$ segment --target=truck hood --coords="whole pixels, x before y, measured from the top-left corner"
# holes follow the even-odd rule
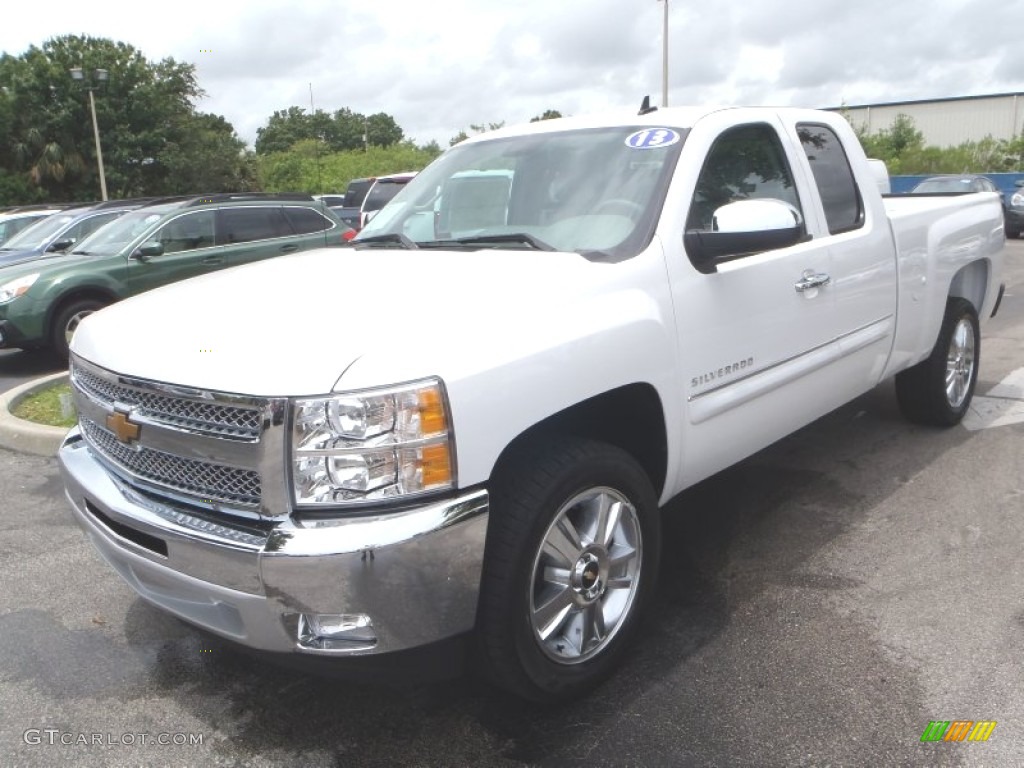
[[[571,313],[574,302],[615,276],[615,266],[591,262],[577,254],[495,249],[469,252],[321,249],[221,271],[145,293],[89,316],[79,327],[72,344],[73,352],[102,367],[142,378],[235,393],[262,396],[318,395],[335,389],[390,384],[430,375],[458,375],[458,369],[517,346]],[[352,365],[354,373],[341,376]]]

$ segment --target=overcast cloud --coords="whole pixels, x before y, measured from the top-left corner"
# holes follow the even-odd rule
[[[88,34],[130,43],[152,61],[168,56],[196,64],[199,83],[207,94],[199,109],[224,115],[249,144],[273,111],[295,105],[308,109],[311,83],[316,107],[329,111],[344,107],[366,114],[388,112],[417,144],[435,140],[442,145],[471,123],[524,122],[550,108],[572,114],[638,105],[645,94],[660,104],[663,4],[655,0],[430,0],[343,1],[187,0],[174,4],[49,0],[42,7],[23,2],[5,7],[0,32],[0,50],[16,56],[58,34]],[[763,104],[819,107],[1024,91],[1024,48],[1013,16],[1016,0],[938,0],[929,3],[900,0],[734,0],[669,0],[669,104]]]

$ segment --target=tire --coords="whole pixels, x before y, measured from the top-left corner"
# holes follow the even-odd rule
[[[975,388],[980,360],[980,336],[978,316],[972,304],[963,298],[950,298],[935,347],[927,359],[896,376],[897,399],[905,417],[914,422],[933,426],[948,427],[959,423],[969,408]]]
[[[103,301],[95,299],[77,299],[61,307],[55,316],[51,332],[51,346],[54,352],[66,363],[69,358],[69,342],[79,322],[86,316],[106,306]]]
[[[491,503],[477,627],[484,673],[496,684],[521,697],[537,701],[566,699],[587,691],[607,676],[621,659],[656,583],[660,550],[660,514],[655,493],[645,472],[630,455],[613,446],[590,441],[557,438],[543,445],[530,445],[505,461],[491,486]],[[604,515],[606,536],[595,535]]]

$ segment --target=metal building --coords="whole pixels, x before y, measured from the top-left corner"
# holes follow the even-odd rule
[[[930,100],[908,101],[866,105],[833,107],[829,110],[845,112],[854,127],[865,126],[871,134],[890,127],[900,113],[913,119],[915,127],[923,134],[925,144],[944,148],[958,145],[967,141],[977,141],[989,136],[996,139],[1012,139],[1024,130],[1024,93],[1020,92]]]

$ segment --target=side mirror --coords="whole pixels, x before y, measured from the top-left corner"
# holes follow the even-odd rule
[[[684,233],[684,245],[691,261],[700,272],[707,274],[715,273],[719,263],[756,253],[787,247],[808,240],[802,215],[794,206],[777,199],[740,200],[715,209],[711,231],[691,230]]]
[[[159,256],[164,253],[163,245],[158,241],[148,241],[144,243],[131,254],[131,258],[144,261],[149,258]]]
[[[65,239],[58,240],[54,242],[47,248],[47,252],[62,252],[69,248],[76,242],[75,238],[63,238]]]

